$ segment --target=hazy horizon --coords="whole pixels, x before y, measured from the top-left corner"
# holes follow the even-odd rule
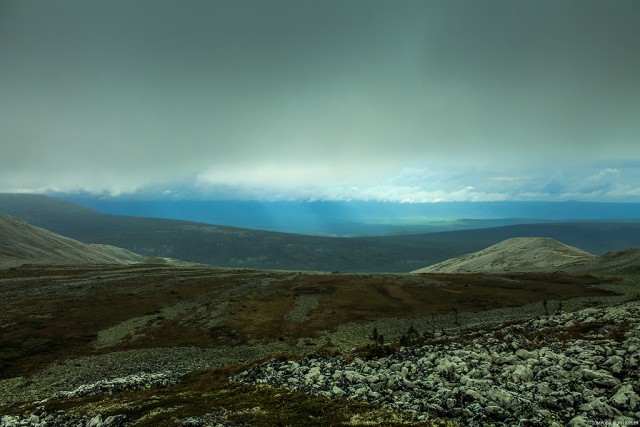
[[[134,197],[107,198],[73,195],[60,195],[64,199],[103,213],[121,215],[182,220],[254,229],[292,233],[341,236],[359,236],[416,233],[459,230],[531,223],[579,221],[640,222],[640,203],[590,202],[567,201],[563,202],[541,202],[527,201],[412,203],[365,201],[309,201],[171,200],[164,199],[146,200]]]
[[[113,199],[305,201],[371,201],[396,202],[576,200],[607,202],[634,202],[640,200],[640,37],[640,3],[634,0],[608,2],[585,0],[515,2],[504,0],[393,1],[389,0],[157,1],[0,0],[0,91],[4,102],[0,103],[0,191],[55,194]]]

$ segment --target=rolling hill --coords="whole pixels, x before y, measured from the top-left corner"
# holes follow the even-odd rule
[[[100,244],[85,244],[28,224],[6,215],[0,214],[0,267],[6,267],[27,264],[128,264],[142,262],[145,257],[121,248]]]
[[[351,272],[408,272],[452,258],[480,250],[512,237],[550,237],[594,254],[599,254],[640,245],[640,223],[596,222],[526,224],[481,229],[395,236],[344,238],[311,236],[263,231],[185,221],[104,214],[60,199],[42,195],[0,194],[0,211],[34,225],[85,243],[98,243],[116,246],[147,256],[178,258],[187,261],[227,267],[271,269],[336,271]]]
[[[447,260],[437,264],[414,271],[414,273],[445,273],[449,274],[470,273],[495,273],[552,271],[561,269],[566,266],[578,262],[583,262],[585,266],[594,260],[595,256],[577,248],[569,246],[549,238],[533,237],[522,237],[508,239],[480,251]]]
[[[594,272],[608,274],[636,274],[640,273],[640,247],[635,247],[606,253],[593,260],[578,262],[570,266],[568,270],[571,272]]]

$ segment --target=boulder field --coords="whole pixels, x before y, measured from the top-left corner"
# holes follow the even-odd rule
[[[440,344],[406,347],[392,355],[374,358],[309,356],[299,361],[272,361],[252,368],[236,376],[233,380],[249,384],[266,384],[328,397],[341,396],[377,403],[398,410],[415,412],[417,419],[428,419],[431,414],[453,418],[463,425],[478,426],[489,424],[531,426],[590,426],[598,420],[626,425],[640,418],[640,302],[632,301],[616,307],[590,308],[575,312],[535,318],[524,322],[485,331],[464,342],[453,335]]]

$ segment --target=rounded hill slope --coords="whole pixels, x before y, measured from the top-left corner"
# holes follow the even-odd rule
[[[74,240],[31,225],[7,215],[0,214],[0,268],[19,265],[27,263],[34,264],[126,264],[142,262],[144,257],[124,249],[106,245],[85,244]]]
[[[617,251],[608,252],[598,257],[593,261],[580,261],[570,266],[569,271],[581,273],[588,272],[594,272],[606,274],[636,274],[640,273],[640,247],[631,248]]]
[[[477,252],[450,259],[412,272],[415,273],[473,273],[484,272],[491,273],[552,271],[577,262],[585,262],[593,260],[596,256],[577,248],[569,246],[550,238],[538,237],[519,237],[509,239]]]

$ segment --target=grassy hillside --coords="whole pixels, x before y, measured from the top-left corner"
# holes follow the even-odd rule
[[[289,269],[358,272],[409,272],[453,257],[480,250],[511,237],[549,237],[596,254],[640,245],[640,223],[560,223],[530,224],[462,231],[396,236],[348,238],[320,237],[261,231],[183,221],[102,214],[60,199],[38,195],[1,194],[0,199],[0,211],[35,225],[85,243],[102,243],[121,247],[143,255],[169,257],[220,266],[269,269]]]

